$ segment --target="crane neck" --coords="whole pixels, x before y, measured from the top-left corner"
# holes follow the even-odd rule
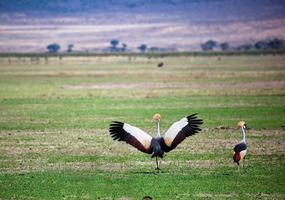
[[[241,128],[243,137],[242,139],[242,142],[246,143],[246,128],[244,127]]]
[[[159,121],[156,122],[157,130],[157,137],[161,137],[160,132],[160,126]]]

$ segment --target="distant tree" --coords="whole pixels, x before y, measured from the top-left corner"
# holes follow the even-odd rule
[[[138,48],[142,53],[146,51],[147,47],[147,45],[143,44],[141,44]]]
[[[257,42],[254,44],[254,47],[257,49],[263,49],[263,50],[268,48],[267,43],[266,41],[262,40]]]
[[[276,38],[272,38],[274,39],[265,40],[261,40],[255,43],[254,46],[255,48],[260,50],[273,49],[284,49],[285,47],[284,41],[282,39]]]
[[[214,50],[214,47],[215,49],[218,45],[219,44],[215,41],[213,40],[209,40],[206,42],[201,44],[201,47],[203,51],[210,51]]]
[[[229,43],[225,42],[223,43],[222,44],[221,42],[220,47],[222,51],[226,51],[230,49],[230,47]]]
[[[53,44],[49,44],[46,48],[47,48],[49,53],[58,53],[59,49],[60,49],[60,45],[56,43],[51,43]]]
[[[245,50],[250,50],[254,49],[254,45],[252,44],[248,44],[250,43],[246,44],[243,44],[238,46],[237,49],[238,50],[240,51]]]
[[[285,48],[284,43],[284,41],[283,40],[278,38],[274,38],[274,39],[268,41],[267,46],[271,49],[281,49]]]
[[[162,51],[162,49],[158,47],[150,47],[149,50],[151,52],[158,52]]]
[[[119,40],[116,39],[112,39],[110,42],[111,46],[111,51],[118,51],[117,45],[119,44]]]
[[[67,52],[70,52],[68,53],[73,52],[74,45],[73,44],[69,44],[68,47]]]
[[[127,44],[123,43],[122,46],[122,50],[124,53],[127,49]]]

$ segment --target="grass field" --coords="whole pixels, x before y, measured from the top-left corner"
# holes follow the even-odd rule
[[[171,56],[160,58],[118,56],[94,57],[65,57],[61,60],[50,57],[47,63],[44,59],[32,64],[26,59],[0,57],[0,199],[141,199],[146,195],[159,199],[285,199],[285,69],[285,55],[247,56],[179,56]],[[159,112],[162,116],[161,127],[163,133],[174,122],[185,116],[196,112],[204,121],[203,130],[198,134],[186,140],[173,151],[167,154],[161,164],[162,171],[158,174],[155,169],[155,160],[124,143],[113,141],[108,132],[109,125],[112,120],[120,120],[139,127],[153,135],[155,131],[152,115]],[[233,146],[241,140],[241,133],[236,124],[241,120],[245,120],[248,126],[247,139],[249,150],[245,166],[238,171],[232,160]],[[158,68],[157,63],[164,61],[164,67]]]

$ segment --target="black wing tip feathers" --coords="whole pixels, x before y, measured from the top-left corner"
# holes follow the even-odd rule
[[[198,125],[199,124],[203,124],[203,120],[202,119],[198,119],[197,117],[198,113],[194,113],[194,114],[187,116],[187,119],[189,123],[192,122],[194,124]]]
[[[197,114],[199,113],[195,113],[186,117],[188,121],[188,125],[187,126],[183,128],[185,132],[184,132],[186,136],[187,137],[195,134],[202,130],[200,127],[201,124],[203,124],[203,120],[198,118],[197,119]]]
[[[125,123],[118,121],[111,121],[113,122],[109,125],[123,124]]]
[[[120,141],[124,139],[123,129],[124,123],[122,122],[116,121],[112,121],[112,123],[110,125],[109,130],[110,134],[113,139],[114,140],[118,140]]]

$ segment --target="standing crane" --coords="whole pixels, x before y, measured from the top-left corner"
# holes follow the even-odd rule
[[[238,124],[238,127],[240,127],[242,132],[242,137],[243,135],[241,142],[237,144],[234,148],[234,154],[233,159],[236,164],[237,162],[238,168],[239,170],[239,163],[242,159],[243,161],[244,162],[247,151],[246,136],[246,123],[244,121],[240,121]]]
[[[178,121],[172,124],[170,128],[166,132],[162,138],[160,131],[160,121],[161,117],[160,114],[156,114],[152,117],[156,124],[157,133],[156,137],[151,137],[150,135],[138,128],[122,122],[117,121],[113,121],[110,125],[109,131],[111,136],[114,140],[123,141],[135,147],[140,151],[148,154],[152,154],[151,158],[156,158],[156,169],[159,170],[158,157],[163,158],[164,153],[175,149],[177,145],[181,143],[185,138],[193,135],[201,131],[200,126],[204,122],[200,119],[197,119],[197,113],[185,117]]]

